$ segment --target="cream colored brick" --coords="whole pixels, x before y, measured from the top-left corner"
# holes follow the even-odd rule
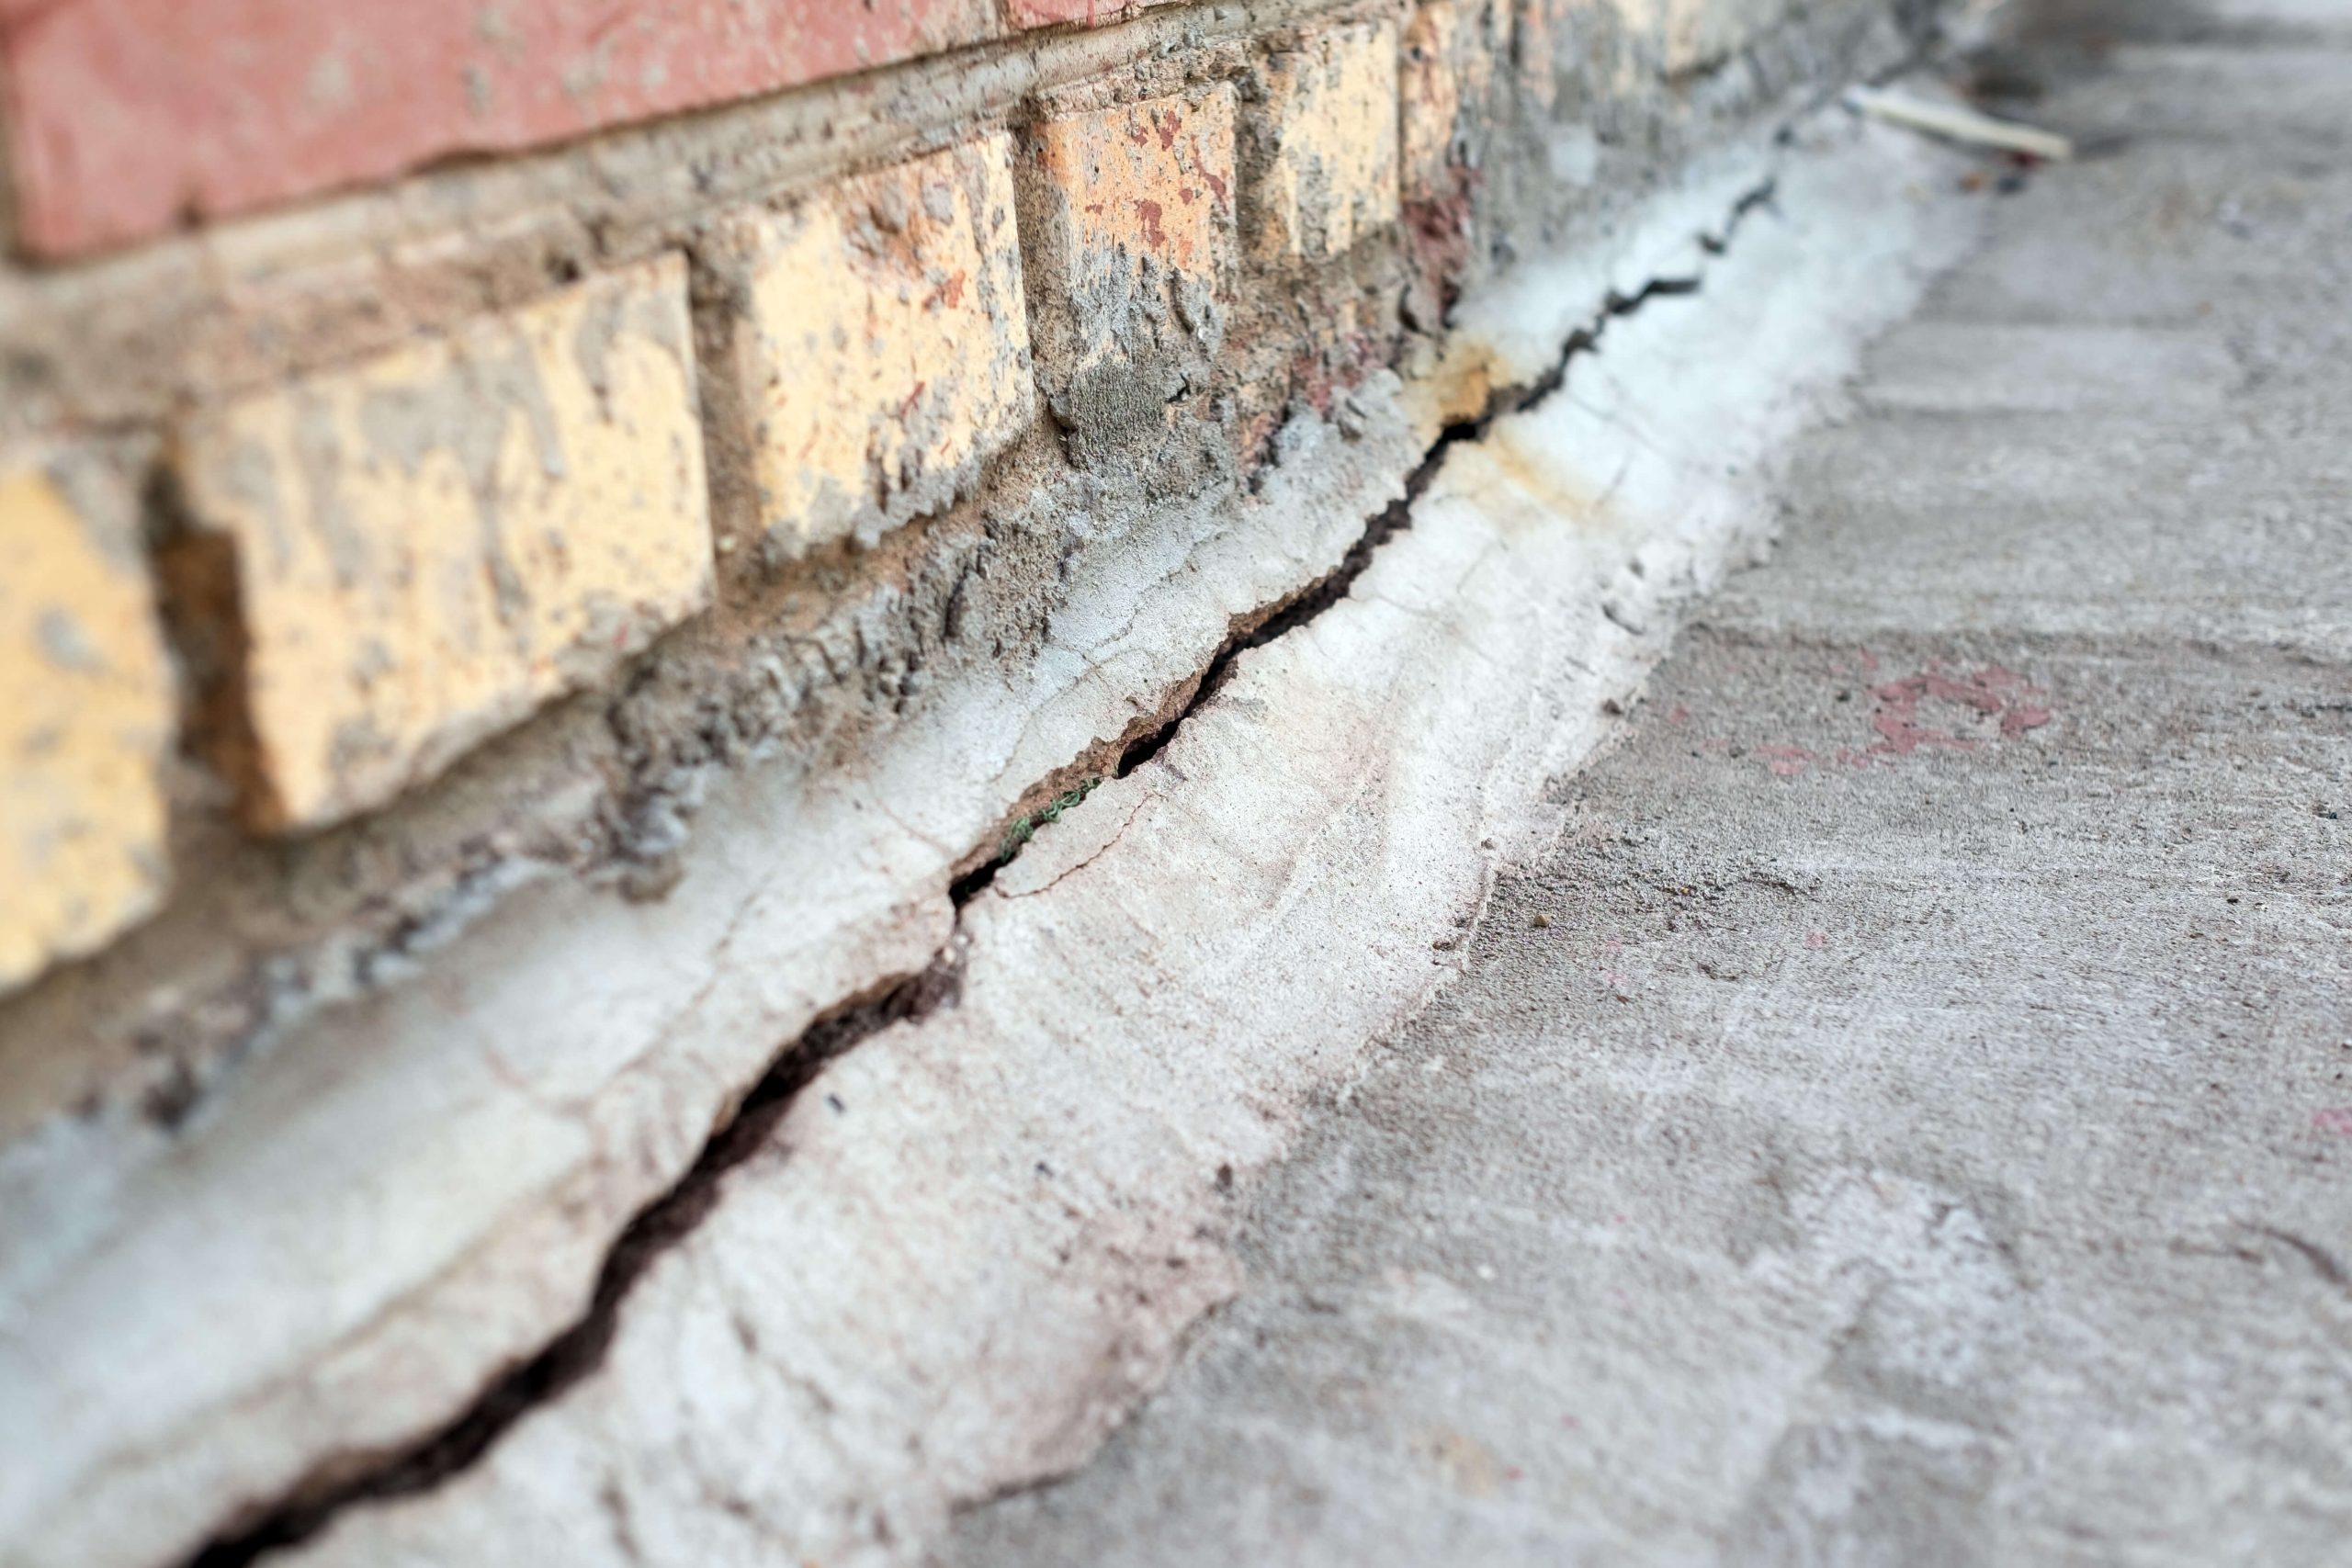
[[[582,283],[532,306],[345,370],[257,394],[201,419],[185,433],[175,461],[192,513],[232,551],[245,646],[242,687],[253,748],[244,783],[249,817],[264,828],[316,827],[383,802],[557,694],[596,682],[662,630],[707,604],[713,584],[706,482],[682,258],[666,256]]]
[[[1235,111],[1232,89],[1221,85],[1195,96],[1172,96],[1048,118],[1027,134],[1019,168],[1032,329],[1044,382],[1057,396],[1089,377],[1204,359],[1218,334],[1238,262]]]
[[[1510,43],[1517,87],[1523,101],[1540,115],[1548,116],[1557,104],[1561,14],[1569,0],[1516,0]]]
[[[1342,254],[1360,239],[1394,222],[1399,211],[1397,32],[1392,23],[1339,26],[1306,35],[1295,47],[1275,51],[1265,62],[1263,99],[1253,117],[1258,151],[1251,186],[1252,247],[1264,259],[1321,259]]]
[[[1786,0],[1623,0],[1626,27],[1637,37],[1648,41],[1664,73],[1671,78],[1690,75],[1719,63],[1783,21],[1790,7]]]
[[[1453,193],[1449,165],[1461,161],[1462,142],[1480,130],[1487,117],[1497,58],[1506,52],[1508,20],[1500,0],[1428,0],[1415,9],[1402,35],[1400,63],[1400,157],[1406,198],[1424,201]]]
[[[20,985],[57,960],[91,952],[155,908],[164,891],[166,809],[160,772],[173,735],[175,691],[156,625],[150,580],[127,516],[88,503],[77,509],[47,472],[23,468],[0,474],[0,991]]]
[[[1559,67],[1571,64],[1591,92],[1604,98],[1625,98],[1654,90],[1660,79],[1686,78],[1716,65],[1787,20],[1791,0],[1520,0],[1518,53],[1527,75],[1522,85],[1539,108],[1552,107]]]
[[[764,549],[772,563],[854,534],[865,540],[954,499],[979,465],[1030,423],[1035,412],[1008,137],[997,134],[841,183],[788,213],[743,217],[724,227],[711,254],[739,288],[732,355]]]

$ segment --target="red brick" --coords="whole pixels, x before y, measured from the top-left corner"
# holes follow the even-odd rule
[[[0,92],[14,160],[20,243],[34,253],[59,256],[148,236],[184,220],[247,212],[308,194],[379,180],[452,154],[506,152],[956,47],[992,33],[992,0],[777,0],[749,7],[729,0],[0,0]]]
[[[1108,25],[1127,19],[1150,6],[1167,4],[1170,0],[1008,0],[1009,19],[1023,29],[1071,23],[1090,27]]]

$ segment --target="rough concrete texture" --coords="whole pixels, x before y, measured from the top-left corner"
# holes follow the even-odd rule
[[[663,1250],[616,1308],[611,1347],[583,1378],[531,1408],[473,1464],[413,1495],[350,1506],[288,1562],[411,1565],[530,1555],[580,1564],[912,1562],[938,1539],[951,1509],[1076,1464],[1170,1361],[1185,1328],[1236,1285],[1224,1239],[1237,1196],[1283,1150],[1309,1104],[1361,1070],[1369,1040],[1409,1015],[1456,966],[1456,939],[1487,889],[1492,856],[1531,853],[1561,821],[1543,785],[1586,752],[1665,641],[1668,607],[1758,544],[1770,520],[1752,479],[1848,365],[1858,336],[1910,304],[1929,264],[1954,253],[1970,214],[1962,201],[1905,202],[1906,186],[1952,178],[1951,162],[1892,133],[1826,125],[1782,169],[1783,213],[1751,217],[1699,295],[1662,295],[1611,324],[1583,378],[1449,454],[1398,533],[1338,602],[1250,652],[1159,751],[1065,812],[962,908],[949,985],[926,1013],[859,1043],[798,1091],[749,1156],[718,1179],[701,1224]]]
[[[2352,1521],[2352,322],[2345,316],[2352,208],[2339,108],[2352,94],[2352,17],[2342,6],[2052,6],[1996,69],[2023,109],[2098,151],[2005,195],[1984,169],[1989,240],[1871,354],[1855,415],[1806,437],[1779,493],[1785,547],[1708,604],[1599,765],[1558,792],[1568,826],[1555,847],[1500,882],[1457,983],[1338,1093],[1249,1211],[1238,1299],[1204,1330],[1170,1387],[1077,1478],[967,1514],[942,1559],[962,1564],[1400,1563],[2341,1563]]]
[[[628,1218],[680,1179],[729,1109],[818,1018],[924,969],[951,933],[950,879],[1035,793],[1108,768],[1130,734],[1211,660],[1233,626],[1328,574],[1417,456],[1392,381],[1355,438],[1301,421],[1261,497],[1175,502],[1069,554],[1069,593],[1013,681],[990,665],[944,671],[907,718],[846,765],[823,751],[778,756],[711,789],[662,899],[638,901],[571,877],[491,876],[459,944],[437,933],[428,973],[285,1031],[239,1064],[234,1091],[207,1099],[181,1127],[132,1118],[56,1118],[0,1152],[0,1296],[12,1331],[0,1337],[0,1450],[25,1460],[0,1472],[0,1562],[139,1564],[192,1546],[309,1476],[338,1473],[433,1429],[584,1312],[605,1253]]]

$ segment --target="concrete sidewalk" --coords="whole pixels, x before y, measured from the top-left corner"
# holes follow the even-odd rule
[[[2001,74],[2047,85],[2029,111],[2093,151],[1990,202],[1990,241],[1873,353],[1855,418],[1808,437],[1788,485],[1782,550],[1704,607],[1609,757],[1572,782],[1574,826],[1546,863],[1498,889],[1460,981],[1317,1123],[1257,1199],[1242,1296],[1204,1327],[1179,1375],[1075,1478],[965,1514],[948,1556],[958,1563],[2333,1563],[2352,1541],[2352,6],[2228,0],[2211,8],[2057,5]]]

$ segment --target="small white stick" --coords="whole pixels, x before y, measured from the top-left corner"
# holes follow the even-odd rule
[[[2052,162],[2069,160],[2075,152],[2072,141],[2061,135],[1988,116],[1959,106],[1940,104],[1886,90],[1858,86],[1849,89],[1847,102],[1860,111],[1891,123],[1964,142],[2015,151]]]

